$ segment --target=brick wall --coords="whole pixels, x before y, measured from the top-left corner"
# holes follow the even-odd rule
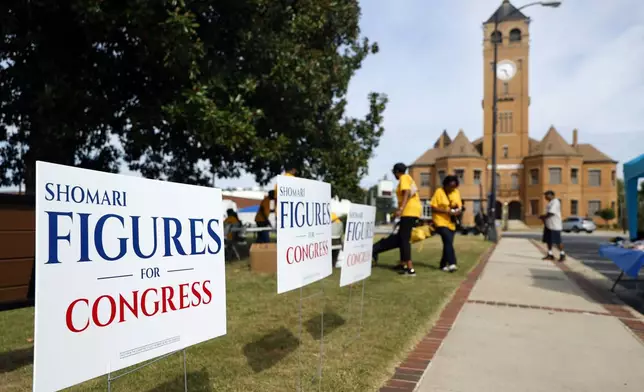
[[[34,198],[29,196],[0,194],[0,303],[20,302],[28,300],[30,296],[30,285],[34,265],[35,245],[35,231]]]

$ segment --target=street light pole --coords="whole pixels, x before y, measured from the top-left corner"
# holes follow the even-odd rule
[[[503,40],[502,33],[498,39],[497,36],[499,21],[498,14],[495,13],[494,28],[492,37],[493,45],[493,93],[492,101],[493,105],[492,110],[492,152],[491,183],[491,189],[488,204],[488,216],[492,223],[488,230],[488,240],[495,243],[498,241],[498,236],[496,228],[496,193],[497,147],[497,81],[498,44],[499,40]]]
[[[496,177],[497,167],[497,105],[498,98],[497,93],[497,82],[498,44],[503,42],[503,34],[497,37],[498,27],[503,20],[499,18],[498,13],[494,13],[494,29],[492,34],[493,52],[493,80],[492,101],[493,105],[492,110],[492,144],[491,183],[491,189],[488,201],[488,219],[493,223],[489,226],[487,235],[489,241],[496,243],[498,240],[498,235],[496,227],[496,195],[497,181]],[[539,5],[546,7],[556,8],[561,5],[561,1],[541,1],[527,4],[516,9],[504,17],[507,18],[517,12],[530,6]]]

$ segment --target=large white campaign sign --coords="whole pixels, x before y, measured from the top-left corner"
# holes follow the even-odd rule
[[[340,286],[345,286],[365,279],[371,275],[373,239],[376,211],[376,207],[357,204],[351,204],[347,220],[345,232],[344,247],[343,251],[345,256],[341,271]]]
[[[332,272],[331,225],[331,191],[330,184],[322,182],[287,176],[278,176],[277,185],[277,277],[278,294],[299,288],[329,276]]]
[[[105,173],[46,163],[36,162],[36,281],[34,392],[58,390],[125,367],[226,334],[225,270],[221,190]]]

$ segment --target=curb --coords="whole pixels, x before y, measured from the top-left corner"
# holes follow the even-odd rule
[[[413,392],[420,383],[428,367],[450,331],[464,304],[468,302],[468,297],[495,249],[497,244],[493,244],[487,251],[480,256],[479,261],[456,290],[447,304],[442,310],[438,319],[427,335],[417,344],[415,349],[409,353],[407,357],[395,370],[394,374],[378,392]]]
[[[552,263],[565,273],[565,275],[593,300],[599,304],[612,316],[618,318],[625,327],[644,344],[644,323],[641,319],[638,312],[621,301],[617,296],[609,294],[599,285],[594,283],[586,277],[580,272],[574,270],[564,263],[554,261]],[[544,256],[548,253],[539,243],[531,239],[530,241]]]

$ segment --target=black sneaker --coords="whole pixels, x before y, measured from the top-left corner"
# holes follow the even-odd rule
[[[377,253],[373,253],[372,256],[372,265],[377,265],[378,263],[378,255]]]
[[[560,256],[558,261],[560,262],[564,262],[566,260],[566,256],[567,255],[564,254],[560,255]]]
[[[398,273],[401,275],[410,276],[415,276],[416,274],[415,270],[413,269],[406,268]]]
[[[407,267],[406,265],[398,264],[394,266],[391,268],[395,271],[402,272],[407,269]]]
[[[544,257],[543,256],[542,260],[550,260],[554,261],[555,259],[553,255],[548,255]]]

